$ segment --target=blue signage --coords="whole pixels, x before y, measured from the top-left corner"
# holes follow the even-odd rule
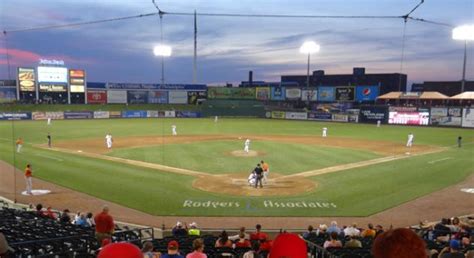
[[[318,92],[317,90],[318,96],[318,101],[323,102],[331,102],[335,101],[335,88],[333,87],[318,87]]]
[[[285,87],[272,87],[271,90],[271,100],[285,100],[286,96],[285,95],[285,91],[286,91]]]
[[[16,100],[16,87],[0,87],[0,103],[7,103],[12,102]]]
[[[185,118],[197,118],[201,117],[201,113],[200,112],[190,111],[176,111],[176,117]]]
[[[110,89],[129,89],[133,90],[134,89],[158,89],[179,90],[205,90],[207,89],[207,85],[203,84],[153,84],[131,83],[107,83],[107,88]]]
[[[309,111],[307,120],[330,120],[332,119],[332,115],[331,113],[321,112],[310,112]]]
[[[106,87],[106,83],[98,82],[87,82],[87,88],[90,89],[88,88],[99,89],[105,89]]]
[[[377,97],[378,97],[380,93],[379,86],[357,86],[356,89],[356,101],[362,102],[367,101],[375,101]]]
[[[127,111],[122,111],[122,117],[125,118],[146,118],[147,116],[147,111],[138,111],[131,110]]]
[[[32,118],[32,113],[30,112],[20,112],[16,113],[12,112],[0,112],[0,120],[31,120]]]
[[[146,104],[148,100],[148,91],[127,91],[127,99],[128,103],[133,104]]]
[[[64,112],[64,118],[67,119],[92,119],[93,117],[93,112],[91,111],[68,111]]]

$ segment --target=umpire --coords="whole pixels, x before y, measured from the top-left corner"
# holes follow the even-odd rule
[[[255,188],[257,188],[258,184],[260,184],[260,188],[263,188],[262,182],[263,174],[263,170],[260,165],[260,163],[258,163],[253,172],[255,172],[256,176],[255,184]]]

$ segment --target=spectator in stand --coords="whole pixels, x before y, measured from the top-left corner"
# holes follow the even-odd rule
[[[207,254],[203,253],[204,248],[204,244],[202,239],[198,238],[193,241],[193,251],[194,252],[187,254],[186,258],[207,258]]]
[[[255,240],[257,241],[263,239],[267,239],[268,237],[269,236],[265,233],[261,232],[262,225],[258,224],[256,226],[256,231],[250,235],[250,240],[254,241]]]
[[[12,251],[11,247],[9,246],[7,241],[3,233],[1,231],[0,234],[0,257],[10,257],[9,254],[10,251]]]
[[[314,233],[314,229],[312,225],[309,225],[307,231],[308,232],[303,233],[303,237],[304,239],[308,239],[312,238],[317,237],[317,235],[315,231]]]
[[[87,213],[86,217],[86,221],[87,225],[86,226],[90,227],[94,227],[95,225],[94,218],[93,220],[93,215],[90,211],[89,213]]]
[[[362,230],[361,236],[365,238],[375,238],[377,232],[376,231],[374,228],[373,224],[371,223],[369,223],[368,226],[368,228],[363,231]]]
[[[153,252],[154,248],[153,243],[149,241],[147,241],[143,243],[143,246],[141,251],[143,255],[143,258],[158,258],[160,257],[160,253]]]
[[[320,224],[318,229],[317,232],[318,237],[327,237],[327,230],[328,228],[326,224]]]
[[[376,237],[381,234],[384,233],[384,230],[382,225],[377,225],[375,228],[376,232],[376,236],[375,234]]]
[[[362,243],[357,238],[357,236],[352,235],[351,237],[350,235],[350,240],[345,242],[344,247],[347,248],[362,248]]]
[[[458,217],[454,217],[451,221],[451,224],[445,225],[450,229],[451,233],[456,233],[460,231],[460,219]]]
[[[109,215],[109,210],[108,206],[104,206],[101,213],[97,214],[94,219],[94,221],[96,225],[95,229],[96,231],[96,237],[99,243],[102,243],[103,239],[110,238],[111,238],[112,235],[114,231],[114,221],[111,215]]]
[[[169,242],[167,248],[167,252],[166,254],[162,254],[160,258],[183,258],[183,256],[179,254],[178,247],[179,249],[179,245],[177,241],[173,240]]]
[[[250,250],[244,254],[242,258],[260,258],[259,254],[260,246],[260,245],[258,241],[256,241],[252,243],[251,250]]]
[[[353,223],[352,226],[350,226],[344,229],[344,231],[343,231],[345,236],[358,236],[360,235],[360,231],[361,230],[357,229],[357,224],[355,223]]]
[[[235,242],[234,247],[235,248],[250,248],[251,246],[251,245],[250,241],[245,238],[245,234],[241,232],[239,235],[239,239]]]
[[[334,231],[330,233],[330,239],[326,241],[325,241],[323,246],[325,249],[330,248],[338,248],[342,247],[342,245],[341,241],[338,240],[338,233],[335,231]]]
[[[450,224],[450,220],[446,218],[443,218],[441,221],[434,226],[433,239],[442,242],[448,242],[449,240],[449,234],[451,233],[451,229],[447,226]]]
[[[83,213],[79,213],[79,214],[74,223],[76,225],[83,227],[87,227],[88,225],[87,220],[84,214]]]
[[[49,206],[47,209],[46,213],[45,214],[46,217],[50,218],[55,220],[56,218],[56,214],[53,212],[51,207]]]
[[[232,248],[232,241],[228,239],[228,235],[226,231],[224,229],[220,235],[218,239],[216,240],[215,247],[218,248],[227,247]]]
[[[59,219],[60,222],[63,223],[71,223],[71,219],[69,215],[70,210],[66,209],[61,213],[61,215]]]
[[[438,257],[443,258],[464,258],[465,256],[461,251],[461,244],[458,240],[454,240],[454,239],[450,241],[449,246],[442,249]]]
[[[249,240],[250,238],[250,236],[247,232],[246,234],[246,229],[245,227],[241,227],[239,230],[239,233],[233,236],[229,236],[229,240],[234,241],[240,239],[240,235],[241,233],[245,235],[245,239]]]
[[[308,257],[307,254],[307,247],[306,242],[297,235],[288,233],[284,233],[277,236],[273,244],[272,249],[269,254],[269,258],[279,258],[283,257],[294,258],[304,258]]]
[[[188,231],[188,235],[193,236],[200,236],[200,231],[197,227],[197,223],[195,222],[193,222],[189,225],[190,227]]]
[[[176,225],[173,227],[172,232],[173,236],[176,237],[186,237],[188,234],[187,226],[183,227],[183,225],[182,223],[178,221]]]
[[[36,210],[35,214],[40,217],[45,217],[45,212],[44,214],[42,203],[41,205],[40,203],[36,205]]]
[[[390,230],[383,233],[376,237],[372,247],[372,253],[375,258],[426,258],[427,256],[426,248],[425,243],[416,233],[409,229],[405,228],[397,228],[399,229]]]
[[[260,253],[269,253],[271,251],[272,245],[273,244],[271,240],[267,239],[267,237],[260,239]]]
[[[105,246],[100,252],[98,256],[98,258],[119,258],[117,257],[124,258],[143,258],[143,255],[140,249],[136,246],[132,244],[124,242],[120,243],[112,243]]]
[[[329,234],[330,234],[334,232],[338,235],[340,235],[342,231],[337,225],[337,222],[336,221],[332,221],[330,226],[328,227],[327,232]]]

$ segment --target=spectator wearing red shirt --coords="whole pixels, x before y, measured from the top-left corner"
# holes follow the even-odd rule
[[[256,226],[256,231],[250,235],[250,240],[254,241],[256,240],[267,239],[268,237],[269,236],[265,233],[261,232],[262,225],[258,224]]]
[[[239,235],[239,240],[235,242],[234,247],[235,248],[250,248],[251,246],[251,244],[249,240],[245,239],[245,235],[242,231]]]
[[[273,242],[270,240],[265,239],[267,238],[264,238],[260,239],[260,252],[263,253],[269,253],[271,250]]]
[[[95,223],[96,237],[99,243],[102,243],[103,239],[110,238],[111,238],[112,235],[114,230],[114,222],[112,216],[109,215],[109,208],[106,206],[104,206],[101,213],[97,214],[94,218]]]

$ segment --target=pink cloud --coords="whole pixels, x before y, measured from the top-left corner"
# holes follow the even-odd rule
[[[36,65],[40,59],[47,59],[64,60],[66,64],[80,65],[91,64],[95,63],[95,60],[84,58],[74,58],[69,56],[63,55],[41,55],[37,53],[25,50],[17,49],[8,49],[4,48],[0,48],[0,65],[4,65],[8,64],[7,59],[7,53],[10,60],[10,65],[15,66],[27,66]]]

